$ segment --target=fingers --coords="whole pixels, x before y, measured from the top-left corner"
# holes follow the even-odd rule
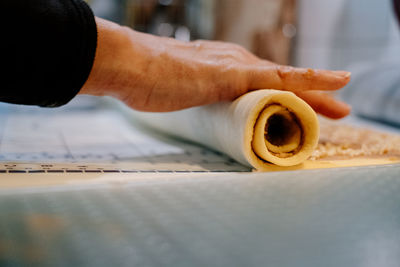
[[[302,92],[296,92],[296,95],[303,99],[305,101],[317,112],[330,118],[335,119],[339,119],[344,117],[348,115],[351,111],[351,107],[345,103],[337,100],[331,96],[325,93],[316,91],[306,91]]]
[[[296,68],[288,66],[274,65],[255,66],[250,72],[250,89],[274,89],[291,91],[308,103],[315,111],[332,119],[338,119],[346,116],[351,112],[351,107],[345,103],[337,100],[331,96],[319,91],[328,91],[337,90],[345,86],[350,80],[351,73],[344,71],[338,71],[320,70],[300,68]]]
[[[267,65],[253,67],[250,71],[250,89],[273,89],[286,90],[294,92],[314,90],[324,90],[328,91],[340,89],[346,85],[350,80],[350,72],[340,71],[317,70],[313,69],[297,68],[286,66],[276,65],[274,66],[268,65]]]

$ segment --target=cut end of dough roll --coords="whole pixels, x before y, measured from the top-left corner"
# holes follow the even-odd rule
[[[270,163],[280,166],[292,166],[300,164],[309,158],[317,145],[319,133],[319,126],[317,116],[311,107],[305,102],[292,93],[273,90],[261,90],[253,93],[259,94],[257,104],[252,111],[253,115],[249,117],[249,124],[253,125],[251,137],[251,149],[253,156],[251,156],[251,164],[258,169],[270,168]]]
[[[296,153],[301,148],[303,137],[303,132],[301,124],[295,114],[290,111],[286,108],[279,105],[274,104],[265,108],[261,116],[257,121],[255,128],[255,132],[261,131],[264,127],[264,137],[260,134],[254,136],[253,142],[261,143],[265,141],[265,146],[267,150],[278,157],[283,158],[289,157]]]

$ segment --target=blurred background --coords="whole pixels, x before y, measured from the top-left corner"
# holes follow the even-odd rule
[[[349,86],[341,92],[340,97],[352,104],[354,114],[396,125],[400,125],[400,77],[400,31],[393,8],[392,0],[220,0],[88,0],[96,15],[131,27],[139,31],[170,37],[186,41],[197,39],[223,40],[240,44],[260,57],[282,64],[327,69],[345,69],[353,72],[352,80]]]
[[[292,43],[296,34],[296,0],[164,0],[90,0],[89,2],[96,15],[131,27],[137,30],[163,36],[171,37],[185,41],[200,39],[223,40],[238,43],[260,56],[277,62],[286,64],[290,62]]]

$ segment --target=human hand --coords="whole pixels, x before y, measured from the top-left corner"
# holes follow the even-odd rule
[[[260,89],[275,89],[291,91],[309,103],[317,112],[332,118],[340,118],[349,114],[350,110],[349,106],[321,92],[337,90],[346,85],[350,79],[350,72],[307,69],[279,65],[259,58],[237,45],[223,42],[207,41],[182,42],[174,39],[155,36],[135,31],[101,19],[96,18],[98,29],[98,44],[95,61],[90,75],[80,94],[107,95],[116,97],[134,109],[145,111],[172,111],[222,101],[232,100],[249,91]]]

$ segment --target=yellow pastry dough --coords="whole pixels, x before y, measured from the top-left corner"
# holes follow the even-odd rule
[[[301,164],[311,155],[318,143],[319,128],[317,116],[309,105],[292,93],[278,90],[258,90],[244,95],[232,102],[226,102],[174,112],[164,113],[150,113],[134,112],[136,118],[148,125],[162,132],[199,143],[224,153],[230,156],[245,165],[254,167],[259,170],[274,170],[278,166],[296,166],[301,169]]]

